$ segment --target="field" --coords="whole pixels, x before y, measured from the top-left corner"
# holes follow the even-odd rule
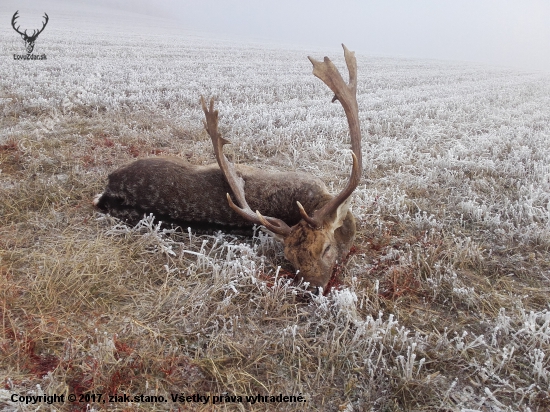
[[[550,75],[459,63],[358,56],[358,99],[363,135],[363,178],[351,204],[359,225],[355,249],[339,275],[338,286],[323,296],[314,296],[292,283],[280,245],[259,230],[244,238],[227,233],[201,234],[187,228],[177,231],[163,229],[149,216],[133,229],[95,210],[90,201],[103,190],[109,172],[138,157],[174,154],[198,165],[215,162],[211,144],[201,125],[200,94],[217,98],[222,132],[233,144],[225,148],[234,161],[273,170],[302,170],[322,178],[334,193],[346,184],[351,164],[347,124],[342,110],[324,84],[313,76],[307,54],[319,59],[327,54],[345,74],[342,49],[308,50],[215,39],[193,33],[111,32],[83,28],[79,36],[68,36],[69,28],[53,27],[38,39],[35,53],[46,53],[46,61],[13,61],[10,55],[24,52],[21,40],[10,30],[0,34],[0,410],[36,410],[37,406],[12,402],[11,395],[104,394],[163,396],[169,402],[92,402],[40,405],[40,410],[101,410],[347,411],[550,411]],[[302,402],[245,400],[257,395],[304,397]],[[172,402],[171,394],[211,396],[209,402]]]

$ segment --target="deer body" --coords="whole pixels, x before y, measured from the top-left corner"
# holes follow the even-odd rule
[[[138,160],[111,173],[106,190],[93,201],[97,207],[133,224],[147,213],[153,213],[160,220],[173,222],[181,226],[201,227],[215,225],[233,229],[261,225],[283,243],[285,256],[299,273],[298,278],[309,283],[312,289],[325,288],[330,279],[334,266],[348,254],[355,238],[356,229],[355,220],[349,209],[351,195],[359,183],[361,175],[361,138],[356,97],[357,71],[355,55],[344,46],[344,53],[350,77],[349,84],[345,83],[337,69],[327,57],[321,62],[309,58],[314,67],[313,74],[322,80],[335,94],[333,101],[339,100],[344,110],[350,130],[353,164],[349,180],[345,188],[335,196],[329,194],[323,182],[317,178],[303,173],[289,172],[274,173],[242,165],[234,166],[223,153],[223,146],[229,143],[218,130],[218,114],[212,98],[208,107],[201,96],[202,107],[205,117],[204,126],[212,141],[217,165],[195,166],[179,158],[163,157]]]
[[[96,201],[96,206],[134,225],[147,214],[152,213],[160,220],[186,227],[206,223],[228,228],[251,228],[254,224],[240,216],[228,204],[226,194],[232,191],[217,163],[204,166],[190,164],[185,160],[175,157],[154,157],[138,160],[120,168],[110,174],[105,192]],[[237,170],[244,180],[251,207],[255,210],[260,210],[269,216],[274,216],[292,225],[298,223],[301,217],[295,202],[300,201],[307,210],[315,210],[321,207],[332,198],[321,180],[305,173],[295,172],[271,172],[244,165],[236,165]]]

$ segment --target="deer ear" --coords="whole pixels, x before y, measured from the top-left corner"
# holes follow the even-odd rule
[[[350,206],[351,200],[351,196],[349,196],[337,209],[335,213],[327,219],[330,220],[325,223],[329,226],[331,231],[334,231],[343,225],[343,223],[347,215]]]

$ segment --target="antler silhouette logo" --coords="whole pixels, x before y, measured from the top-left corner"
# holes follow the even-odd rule
[[[16,11],[12,18],[12,26],[17,33],[20,34],[25,43],[26,50],[28,54],[32,53],[34,48],[34,44],[39,34],[43,31],[47,24],[49,20],[48,14],[44,13],[45,20],[41,29],[38,30],[34,29],[33,34],[29,36],[26,29],[24,32],[19,30],[20,26],[15,27],[16,21],[18,17],[18,11]]]

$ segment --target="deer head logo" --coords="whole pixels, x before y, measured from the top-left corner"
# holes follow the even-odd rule
[[[43,31],[47,24],[49,20],[48,14],[44,13],[45,20],[41,29],[38,30],[34,29],[33,34],[29,36],[26,29],[24,32],[19,30],[20,26],[16,26],[16,20],[19,16],[18,15],[18,10],[13,15],[11,24],[15,31],[20,34],[25,43],[26,50],[28,54],[31,54],[34,48],[34,44],[39,34]]]

